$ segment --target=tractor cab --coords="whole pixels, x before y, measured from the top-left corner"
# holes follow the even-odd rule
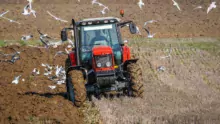
[[[118,32],[120,32],[118,26],[117,28],[117,23],[120,21],[116,18],[94,18],[90,19],[85,19],[78,23],[79,27],[77,28],[79,45],[79,52],[80,60],[82,65],[87,66],[87,68],[92,68],[93,61],[92,59],[94,55],[95,61],[101,61],[96,59],[101,59],[100,55],[104,57],[102,61],[102,63],[96,63],[95,67],[109,67],[113,65],[118,65],[122,63],[122,46],[123,44],[121,40],[120,36]],[[110,60],[110,59],[115,61],[108,62],[107,63],[107,59]],[[107,52],[110,48],[112,52]],[[105,64],[103,60],[106,60]],[[108,58],[107,56],[111,57],[112,58]]]

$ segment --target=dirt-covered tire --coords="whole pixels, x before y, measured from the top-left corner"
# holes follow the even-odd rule
[[[131,88],[130,86],[132,93],[131,95],[135,97],[143,97],[144,90],[143,83],[142,72],[140,66],[139,67],[138,63],[132,63],[127,66],[127,70],[130,75],[131,79]]]
[[[84,102],[86,99],[86,95],[87,95],[86,93],[85,82],[82,71],[78,70],[73,70],[69,72],[68,73],[67,86],[67,95],[69,100],[73,102],[76,106],[80,107]]]

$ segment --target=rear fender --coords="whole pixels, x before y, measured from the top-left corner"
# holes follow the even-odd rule
[[[123,48],[123,62],[127,62],[125,61],[130,60],[131,57],[130,52],[130,48],[126,46],[121,47]]]
[[[73,51],[69,53],[69,56],[71,63],[72,66],[76,66],[77,62],[76,64],[76,60],[75,51],[74,53]]]

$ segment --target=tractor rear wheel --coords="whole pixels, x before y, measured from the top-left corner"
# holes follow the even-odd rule
[[[131,86],[130,88],[132,92],[131,95],[135,97],[143,97],[144,89],[143,85],[142,72],[140,66],[139,67],[138,63],[132,63],[127,66],[127,71],[129,72],[131,79]]]
[[[85,82],[82,71],[78,70],[73,70],[69,72],[68,71],[68,75],[67,79],[68,78],[66,83],[67,89],[67,95],[69,100],[73,102],[76,106],[80,107],[84,102],[86,99],[87,94],[86,93]]]

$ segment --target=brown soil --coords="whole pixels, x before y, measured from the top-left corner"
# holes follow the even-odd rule
[[[44,71],[44,67],[41,66],[41,63],[47,63],[54,66],[58,65],[62,65],[64,68],[64,63],[67,56],[65,55],[58,56],[54,59],[55,51],[63,50],[64,49],[63,45],[55,49],[51,49],[49,56],[47,50],[43,48],[35,48],[23,46],[11,46],[7,47],[1,48],[1,51],[5,53],[10,53],[14,52],[13,48],[19,51],[25,50],[21,54],[21,59],[12,64],[4,62],[0,62],[0,68],[1,72],[0,79],[0,123],[55,123],[82,123],[82,117],[80,113],[77,108],[73,106],[72,102],[68,101],[66,97],[66,90],[65,85],[58,85],[51,81],[45,76],[43,75]],[[40,75],[32,76],[31,73],[34,68],[40,68]],[[19,76],[17,75],[22,75],[17,85],[11,83],[15,76]],[[56,85],[57,87],[53,90],[48,87],[50,85]],[[22,79],[26,79],[23,83]]]
[[[110,12],[103,16],[111,16],[120,17],[119,12],[120,8],[125,10],[125,15],[122,19],[126,20],[129,19],[134,21],[139,27],[141,31],[143,36],[147,36],[145,32],[142,28],[145,21],[153,19],[159,22],[152,24],[147,25],[153,33],[157,33],[155,37],[193,37],[202,36],[209,37],[213,36],[215,37],[219,37],[220,31],[220,16],[219,18],[220,11],[219,7],[213,10],[208,14],[206,12],[208,7],[210,3],[210,0],[196,1],[183,1],[179,0],[177,1],[181,7],[182,11],[178,11],[176,7],[172,5],[172,1],[164,1],[146,0],[145,5],[141,11],[137,4],[138,0],[122,0],[118,1],[114,0],[97,0],[110,8]],[[36,29],[39,29],[43,32],[53,37],[57,38],[61,37],[59,35],[62,28],[66,26],[67,28],[70,24],[71,18],[78,20],[86,18],[99,17],[101,16],[100,11],[102,8],[97,5],[92,5],[90,0],[81,0],[79,3],[78,0],[52,0],[54,1],[46,0],[34,0],[33,7],[37,14],[37,18],[34,18],[32,15],[28,16],[22,16],[23,7],[27,4],[26,0],[1,0],[0,3],[1,12],[8,10],[10,10],[10,12],[4,16],[18,21],[22,23],[21,26],[15,23],[11,23],[6,20],[2,19],[0,21],[0,39],[9,40],[16,40],[20,39],[22,35],[33,34],[35,39],[40,39]],[[57,21],[50,17],[46,11],[49,11],[53,14],[70,22],[64,23]],[[192,10],[199,5],[203,5],[203,9]],[[125,38],[129,37],[127,30],[123,30]],[[218,1],[216,6],[220,5]]]

